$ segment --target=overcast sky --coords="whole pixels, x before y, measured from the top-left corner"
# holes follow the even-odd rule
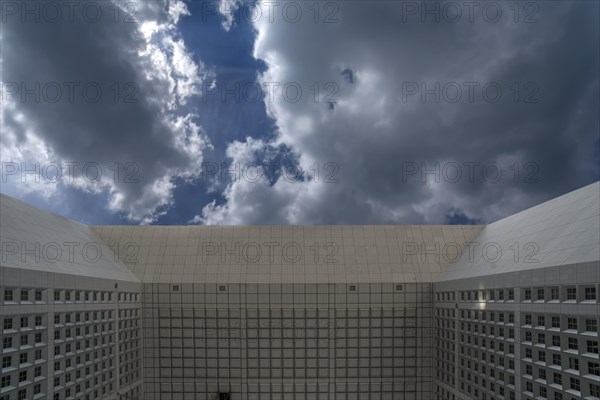
[[[431,224],[488,223],[600,179],[599,2],[590,1],[490,2],[334,1],[118,1],[2,2],[1,61],[1,192],[88,224]]]

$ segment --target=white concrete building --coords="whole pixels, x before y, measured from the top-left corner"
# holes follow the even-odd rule
[[[1,199],[0,310],[2,353],[0,400],[47,399],[111,399],[186,400],[223,398],[256,400],[275,399],[600,399],[598,335],[600,264],[600,186],[599,182],[486,226],[182,226],[84,226],[2,195]]]

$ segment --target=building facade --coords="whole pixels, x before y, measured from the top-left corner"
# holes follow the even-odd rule
[[[445,399],[600,399],[598,344],[600,261],[600,184],[596,183],[486,226],[260,226],[254,227],[84,226],[2,195],[1,199],[0,310],[2,353],[0,400],[49,399],[107,399],[186,400],[219,398],[219,393],[230,394],[231,399]]]

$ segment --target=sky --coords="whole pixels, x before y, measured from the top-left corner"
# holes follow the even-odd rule
[[[489,223],[591,183],[600,179],[600,3],[594,1],[466,2],[353,0],[349,1],[310,1],[182,0],[45,2],[32,0],[3,2],[0,10],[1,192],[87,224],[470,224]]]

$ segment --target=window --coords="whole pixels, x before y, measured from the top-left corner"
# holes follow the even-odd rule
[[[12,338],[10,337],[5,337],[3,340],[3,348],[5,349],[12,348]]]
[[[577,330],[577,319],[575,318],[568,318],[568,329],[573,330]]]
[[[10,356],[4,356],[2,360],[2,368],[7,368],[12,366],[12,357]]]
[[[37,302],[41,302],[43,298],[42,296],[43,294],[42,290],[39,290],[39,289],[35,291],[35,301]]]
[[[571,389],[578,391],[580,391],[580,383],[579,379],[574,378],[570,378],[570,385]]]
[[[540,369],[539,372],[539,378],[543,380],[546,380],[546,371],[544,369]]]
[[[27,380],[27,371],[20,371],[19,374],[19,382],[23,382]]]
[[[54,300],[55,302],[59,302],[60,300],[60,291],[56,290],[54,292]]]
[[[508,292],[508,300],[514,300],[514,291],[513,289],[509,289]]]
[[[589,353],[593,353],[597,354],[599,353],[598,342],[596,341],[587,341],[587,352]]]
[[[26,317],[21,317],[20,322],[20,327],[23,328],[27,328],[29,323],[28,322],[28,318]]]
[[[532,296],[531,289],[525,289],[524,296],[525,300],[531,300],[531,294]]]
[[[28,290],[24,289],[21,289],[21,300],[22,302],[26,302],[29,301],[29,294]]]
[[[35,319],[35,326],[38,327],[42,326],[43,324],[42,320],[42,316],[36,316]]]
[[[598,397],[600,397],[600,385],[590,384],[590,392],[591,396]]]
[[[579,360],[575,358],[571,358],[570,356],[569,361],[569,369],[575,370],[578,371],[579,369]]]
[[[8,330],[13,329],[13,319],[11,318],[5,318],[3,324],[3,328],[4,330]]]
[[[20,389],[17,396],[17,400],[25,400],[26,398],[26,389]]]
[[[552,318],[552,327],[555,328],[560,328],[560,317],[554,316]]]
[[[597,321],[594,319],[586,319],[586,331],[591,332],[597,332]]]
[[[544,293],[544,289],[543,288],[539,288],[538,290],[537,288],[537,298],[535,299],[543,301],[545,297]]]
[[[525,324],[527,325],[531,325],[532,318],[531,315],[526,315],[525,318]]]
[[[34,370],[34,377],[36,378],[41,376],[42,374],[42,368],[40,367],[36,367]]]
[[[36,395],[41,393],[41,384],[38,384],[34,385],[34,394]]]
[[[561,355],[557,354],[553,354],[553,364],[556,365],[560,366],[561,364]]]
[[[562,375],[559,373],[554,373],[553,376],[553,381],[555,384],[562,385]]]
[[[560,338],[561,337],[557,335],[553,335],[552,338],[552,345],[556,347],[560,347],[561,345]]]
[[[2,388],[10,386],[11,383],[10,376],[2,376],[0,383],[0,387],[2,387]]]
[[[559,288],[555,287],[551,288],[551,300],[559,300]]]
[[[532,366],[530,365],[526,365],[526,375],[531,375],[529,376],[533,375],[532,371]]]
[[[578,350],[578,343],[576,338],[568,338],[568,349],[574,350]]]
[[[595,301],[596,299],[596,288],[594,287],[586,287],[584,290],[585,301]]]
[[[592,362],[588,362],[588,370],[589,374],[593,375],[600,376],[600,364],[598,363]]]
[[[577,295],[576,288],[567,288],[567,300],[575,300],[577,299]]]
[[[545,320],[544,316],[538,316],[538,324],[536,325],[541,326],[543,326],[541,327],[545,326]]]
[[[26,353],[21,353],[20,356],[20,364],[24,364],[28,362],[28,354]]]
[[[11,289],[5,289],[4,292],[4,301],[7,302],[12,302],[13,300],[13,290]]]

